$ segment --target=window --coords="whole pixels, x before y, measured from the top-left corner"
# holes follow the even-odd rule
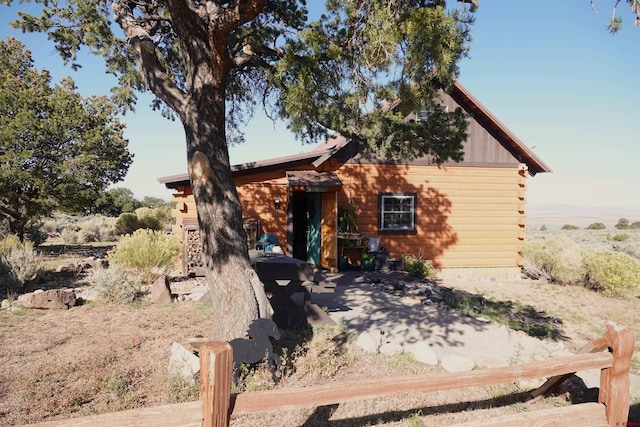
[[[380,193],[379,198],[379,233],[401,234],[403,233],[407,234],[416,232],[416,207],[417,193]]]
[[[432,110],[430,109],[433,107],[426,108],[428,107],[423,107],[416,112],[416,119],[415,119],[417,122],[426,121],[428,120]],[[448,113],[448,106],[446,105],[440,105],[436,108],[439,108],[441,112],[446,113]]]

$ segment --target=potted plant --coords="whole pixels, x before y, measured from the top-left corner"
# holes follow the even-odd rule
[[[373,271],[374,269],[374,264],[375,256],[367,252],[363,252],[361,256],[361,270],[364,271]]]
[[[338,210],[338,226],[339,232],[347,236],[354,235],[354,236],[358,234],[358,230],[357,211],[360,208],[356,205],[347,203],[340,206]]]

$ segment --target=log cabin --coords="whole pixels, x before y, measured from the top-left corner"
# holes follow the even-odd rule
[[[520,277],[525,234],[527,178],[552,170],[467,90],[456,81],[450,92],[441,94],[442,108],[452,111],[459,106],[465,111],[469,125],[467,139],[463,144],[464,160],[437,166],[426,159],[404,162],[387,160],[361,152],[357,143],[337,134],[305,153],[236,165],[232,169],[242,206],[250,246],[254,246],[261,235],[272,234],[285,254],[307,261],[321,268],[335,269],[359,265],[361,253],[366,252],[368,239],[373,242],[379,239],[379,251],[394,268],[403,257],[415,255],[432,261],[443,277],[485,278],[507,279]],[[193,273],[198,267],[198,256],[189,255],[189,248],[198,248],[196,211],[188,174],[161,177],[158,181],[174,191],[172,200],[175,204],[173,232],[182,238],[185,249],[181,266],[183,274]],[[340,218],[341,207],[356,207],[357,230],[345,228],[345,219]]]

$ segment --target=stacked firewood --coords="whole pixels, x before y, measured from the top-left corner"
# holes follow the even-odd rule
[[[199,235],[199,230],[185,230],[184,241],[184,256],[186,271],[187,275],[199,275],[204,264],[202,256],[202,247]]]

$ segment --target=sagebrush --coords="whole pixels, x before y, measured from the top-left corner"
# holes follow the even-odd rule
[[[150,283],[158,277],[162,275],[167,274],[174,269],[176,261],[180,251],[180,243],[177,238],[159,231],[140,229],[131,234],[123,236],[113,249],[109,252],[108,257],[111,262],[125,266],[139,271],[143,276],[144,283]]]
[[[608,251],[590,251],[585,253],[583,262],[585,272],[584,281],[584,285],[589,288],[601,292],[606,296],[619,297],[629,297],[634,296],[640,289],[640,262],[625,254]]]
[[[98,267],[95,272],[92,278],[92,283],[100,299],[113,303],[120,303],[124,304],[131,303],[141,298],[144,294],[141,288],[141,275],[121,265],[113,264],[107,268]]]

